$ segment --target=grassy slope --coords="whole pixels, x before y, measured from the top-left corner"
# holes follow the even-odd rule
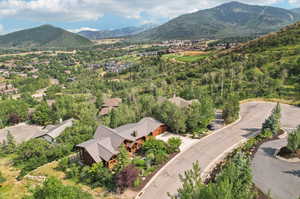
[[[22,199],[27,193],[29,195],[28,188],[41,184],[38,180],[28,179],[26,177],[19,181],[16,180],[16,178],[19,174],[19,170],[11,165],[10,160],[11,162],[11,157],[2,157],[0,160],[0,169],[7,180],[0,189],[0,199],[12,198],[15,199]],[[65,179],[65,175],[63,172],[56,169],[59,162],[55,161],[48,164],[44,165],[37,169],[29,173],[28,175],[35,176],[53,176],[61,180],[65,184],[78,186],[82,189],[92,194],[95,199],[117,199],[117,197],[105,192],[104,190],[100,188],[92,189],[85,185],[75,183],[73,180]]]

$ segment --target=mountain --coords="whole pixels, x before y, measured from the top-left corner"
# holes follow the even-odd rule
[[[58,48],[71,48],[90,45],[93,43],[91,41],[81,36],[50,25],[43,25],[38,27],[19,31],[11,33],[6,35],[0,36],[0,48],[9,48],[13,47],[18,48]]]
[[[265,34],[279,29],[282,27],[295,22],[300,19],[300,14],[298,14],[289,10],[274,7],[249,5],[237,2],[231,2],[209,9],[203,10],[193,13],[180,16],[162,25],[150,30],[144,32],[137,35],[134,39],[151,40],[187,39],[212,38],[222,38],[240,36],[249,36]]]
[[[139,26],[135,26],[127,27],[119,29],[111,30],[92,31],[82,31],[78,33],[80,35],[92,40],[104,39],[109,38],[124,37],[134,35],[150,29],[155,27],[158,25],[152,24],[144,24],[146,25]]]
[[[296,14],[300,14],[300,8],[293,8],[295,9],[291,9],[290,11],[296,13]]]
[[[231,52],[246,54],[248,53],[250,54],[254,54],[256,53],[262,56],[261,52],[269,52],[265,53],[270,57],[269,61],[274,62],[274,59],[270,59],[272,54],[280,53],[283,55],[279,58],[287,62],[288,56],[292,59],[299,58],[299,56],[295,56],[298,52],[300,41],[300,22],[283,27],[277,32],[271,33],[254,40],[250,41],[231,50],[228,51]],[[300,73],[300,70],[297,71]],[[294,66],[299,68],[298,66]]]

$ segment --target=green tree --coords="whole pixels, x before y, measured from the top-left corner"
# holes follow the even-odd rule
[[[158,119],[163,122],[175,133],[185,133],[186,131],[186,120],[187,120],[186,116],[183,111],[178,107],[170,102],[165,102],[161,104],[154,107],[154,116]]]
[[[119,117],[119,116],[114,108],[111,112],[110,117],[110,125],[108,125],[112,128],[114,128],[118,127],[118,124],[121,123]]]
[[[129,157],[129,153],[124,145],[121,145],[119,151],[119,153],[116,158],[117,162],[117,163],[114,168],[114,169],[117,173],[124,169],[128,164],[129,166],[130,161]]]
[[[226,124],[232,123],[233,122],[237,119],[239,118],[239,114],[240,108],[239,100],[237,96],[232,95],[226,99],[225,104],[224,102],[223,115],[223,119],[224,119]]]
[[[48,103],[43,102],[37,107],[31,118],[31,121],[35,124],[43,125],[44,126],[55,123],[58,119],[56,113],[53,111],[51,109],[47,104]]]
[[[300,125],[294,132],[290,133],[288,137],[288,141],[287,148],[293,152],[295,153],[299,148],[300,150]]]
[[[184,175],[181,175],[180,173],[179,177],[182,183],[182,187],[178,189],[178,196],[182,199],[188,199],[195,198],[196,193],[204,187],[203,183],[202,182],[200,168],[199,162],[195,162],[194,164],[193,162],[193,168],[190,170],[184,172]],[[176,199],[178,197],[176,196],[172,196],[169,194],[172,199]]]

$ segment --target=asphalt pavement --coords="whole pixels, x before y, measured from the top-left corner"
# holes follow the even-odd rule
[[[271,113],[276,104],[275,103],[261,102],[250,102],[241,105],[241,120],[237,123],[229,127],[223,129],[214,134],[201,139],[199,142],[184,152],[162,169],[156,177],[149,182],[139,195],[140,198],[145,199],[169,199],[167,193],[176,194],[177,190],[181,185],[179,174],[183,174],[186,170],[191,169],[194,162],[199,161],[202,171],[206,170],[208,166],[211,166],[216,160],[221,159],[226,156],[226,152],[230,149],[237,146],[242,141],[260,132],[261,125],[264,121]],[[300,124],[300,108],[287,105],[282,105],[282,125],[287,128],[296,126],[296,125]]]

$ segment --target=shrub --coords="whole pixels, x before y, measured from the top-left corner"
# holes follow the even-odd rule
[[[178,137],[173,137],[169,139],[167,143],[168,144],[168,148],[167,149],[168,153],[173,153],[178,152],[180,151],[180,147],[182,143],[181,139]]]
[[[272,112],[271,116],[268,117],[263,124],[262,129],[262,133],[263,137],[272,137],[273,135],[277,135],[279,131],[280,127],[280,121],[281,113],[281,109],[279,104],[277,104],[275,108],[272,111]]]
[[[117,192],[123,193],[125,189],[133,185],[133,184],[137,178],[139,173],[139,170],[133,165],[129,165],[126,167],[120,172],[116,175],[115,182],[119,191]]]
[[[157,152],[164,151],[162,152],[167,152],[167,146],[165,142],[164,141],[155,139],[155,137],[151,137],[147,140],[146,140],[142,147],[143,152],[146,153],[153,152],[155,155]]]
[[[145,167],[146,165],[146,161],[142,159],[138,158],[134,158],[132,162],[135,166],[140,167]]]
[[[287,148],[293,152],[296,152],[299,148],[300,150],[300,125],[297,130],[296,130],[290,134],[289,133],[288,139],[288,143]]]
[[[133,186],[136,187],[140,186],[141,182],[141,180],[138,176],[137,179],[134,181]]]
[[[168,154],[166,152],[162,151],[159,151],[155,153],[154,156],[155,156],[154,163],[157,164],[157,165],[162,163],[166,161],[168,157]]]

